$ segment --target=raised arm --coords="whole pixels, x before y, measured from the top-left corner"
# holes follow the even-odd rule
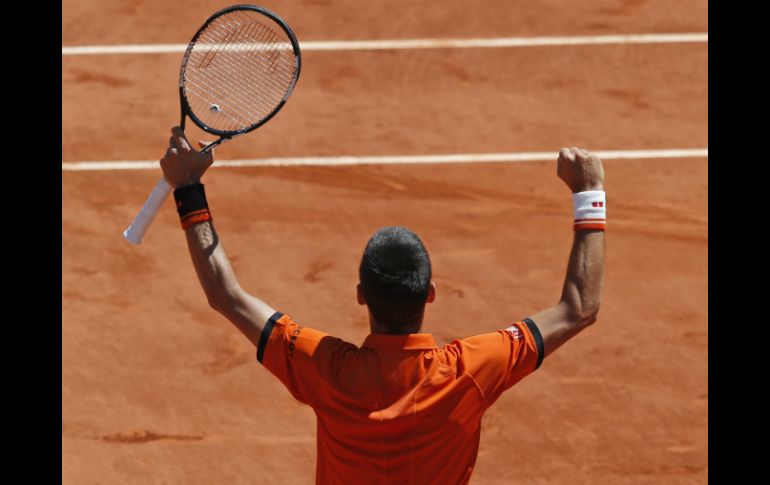
[[[183,221],[189,250],[198,278],[211,307],[227,318],[257,347],[263,325],[276,312],[269,305],[245,292],[239,284],[235,274],[208,213],[204,194],[200,179],[213,161],[212,152],[202,153],[192,148],[181,129],[174,127],[169,148],[160,163],[166,179],[175,190],[175,199]]]
[[[582,330],[596,321],[600,305],[604,275],[605,253],[605,244],[604,221],[588,218],[581,221],[576,220],[573,243],[567,268],[567,272],[560,301],[554,306],[531,316],[541,333],[544,345],[545,358]],[[581,200],[590,195],[599,200],[603,200],[604,182],[604,173],[601,160],[585,150],[574,148],[564,148],[560,151],[557,163],[557,174],[564,181],[574,194],[580,194],[576,199]],[[596,212],[600,214],[604,211],[603,203],[595,202]],[[602,191],[592,193],[587,191]]]

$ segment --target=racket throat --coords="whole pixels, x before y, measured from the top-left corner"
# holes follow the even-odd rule
[[[223,137],[209,144],[201,150],[201,153],[206,153],[210,151],[221,144],[232,139],[232,137]]]

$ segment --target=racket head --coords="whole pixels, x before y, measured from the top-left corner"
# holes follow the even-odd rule
[[[179,79],[179,89],[183,118],[185,114],[201,129],[225,139],[251,132],[272,118],[283,106],[293,91],[301,70],[301,54],[298,41],[292,29],[278,16],[268,9],[252,5],[233,5],[214,13],[196,32],[189,44],[182,61]]]

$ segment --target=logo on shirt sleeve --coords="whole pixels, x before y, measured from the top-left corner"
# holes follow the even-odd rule
[[[505,331],[509,333],[514,339],[519,340],[523,338],[523,334],[520,329],[516,326],[512,326],[505,329]]]
[[[296,340],[302,329],[302,327],[296,327],[292,333],[289,340],[288,349],[288,353],[289,357],[293,358],[294,356],[295,344]]]

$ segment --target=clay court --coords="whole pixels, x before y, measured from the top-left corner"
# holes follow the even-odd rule
[[[424,331],[433,333],[438,343],[498,329],[555,303],[560,295],[572,234],[570,192],[556,176],[555,159],[561,146],[581,146],[593,151],[695,150],[708,148],[708,42],[659,42],[631,44],[304,52],[301,80],[285,108],[266,125],[216,149],[216,160],[553,152],[553,161],[373,164],[212,168],[204,178],[214,220],[243,287],[301,323],[360,345],[369,332],[366,311],[355,302],[358,262],[368,237],[382,225],[405,225],[420,234],[430,252],[438,291],[436,302],[428,306]],[[255,360],[255,347],[209,306],[196,278],[172,202],[167,203],[140,246],[129,245],[121,236],[161,174],[160,169],[69,170],[64,164],[98,161],[154,161],[164,155],[171,127],[180,121],[177,87],[180,53],[62,55],[62,480],[68,484],[191,484],[314,483],[316,418]],[[549,358],[540,369],[503,395],[484,417],[480,450],[471,484],[704,484],[708,474],[708,160],[706,156],[605,158],[608,218],[606,283],[599,321]],[[292,26],[301,42],[339,40],[555,37],[708,32],[708,12],[705,0],[604,0],[536,2],[502,0],[397,2],[339,0],[263,1]],[[231,2],[146,2],[138,0],[63,0],[62,46],[186,44],[205,17]],[[190,139],[204,138],[200,131],[189,128]]]

